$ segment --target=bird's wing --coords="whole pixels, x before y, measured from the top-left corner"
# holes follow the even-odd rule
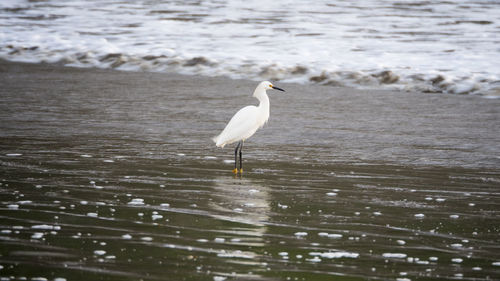
[[[246,139],[253,135],[258,128],[257,118],[258,110],[256,106],[246,106],[238,111],[231,119],[224,129],[221,134],[214,139],[217,146],[223,146],[237,141]]]

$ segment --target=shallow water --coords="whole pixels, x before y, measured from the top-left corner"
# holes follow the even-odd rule
[[[245,93],[251,92],[254,83],[200,77],[195,82],[189,77],[60,68],[14,65],[3,66],[0,143],[0,276],[4,280],[41,277],[35,280],[63,278],[70,280],[276,280],[353,280],[370,278],[387,280],[496,279],[500,276],[499,234],[500,174],[497,157],[490,150],[498,151],[497,120],[499,106],[474,97],[428,96],[430,104],[421,106],[431,112],[442,106],[442,111],[433,128],[414,124],[425,124],[436,116],[417,118],[400,93],[374,93],[380,100],[392,99],[392,106],[382,114],[366,100],[366,111],[356,109],[362,105],[356,94],[345,89],[315,88],[301,94],[318,95],[309,100],[301,99],[299,93],[308,88],[292,84],[284,85],[288,96],[271,95],[272,110],[270,124],[245,144],[245,174],[235,177],[231,172],[233,148],[217,150],[210,140],[223,126],[236,106],[254,102],[244,94],[226,100],[230,88]],[[461,119],[464,130],[454,129],[453,110],[462,112],[472,106],[487,108],[483,115]],[[306,113],[299,116],[290,113],[292,100]],[[333,111],[310,110],[321,105]],[[483,137],[478,140],[468,136],[478,133]],[[379,116],[376,122],[369,122],[370,116]],[[408,121],[397,116],[405,111]]]

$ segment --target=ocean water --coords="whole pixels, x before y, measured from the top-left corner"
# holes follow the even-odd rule
[[[385,88],[436,93],[479,94],[490,97],[500,97],[500,1],[369,1],[216,1],[127,1],[29,1],[3,0],[0,4],[0,58],[17,61],[61,63],[65,65],[181,73],[249,79],[282,81],[368,88]]]

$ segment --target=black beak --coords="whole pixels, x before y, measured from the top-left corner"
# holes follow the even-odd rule
[[[286,91],[282,89],[274,86],[272,86],[273,89],[285,92]]]

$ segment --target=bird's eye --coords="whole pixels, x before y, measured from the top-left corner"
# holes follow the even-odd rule
[[[270,83],[269,87],[272,88],[273,87]]]

